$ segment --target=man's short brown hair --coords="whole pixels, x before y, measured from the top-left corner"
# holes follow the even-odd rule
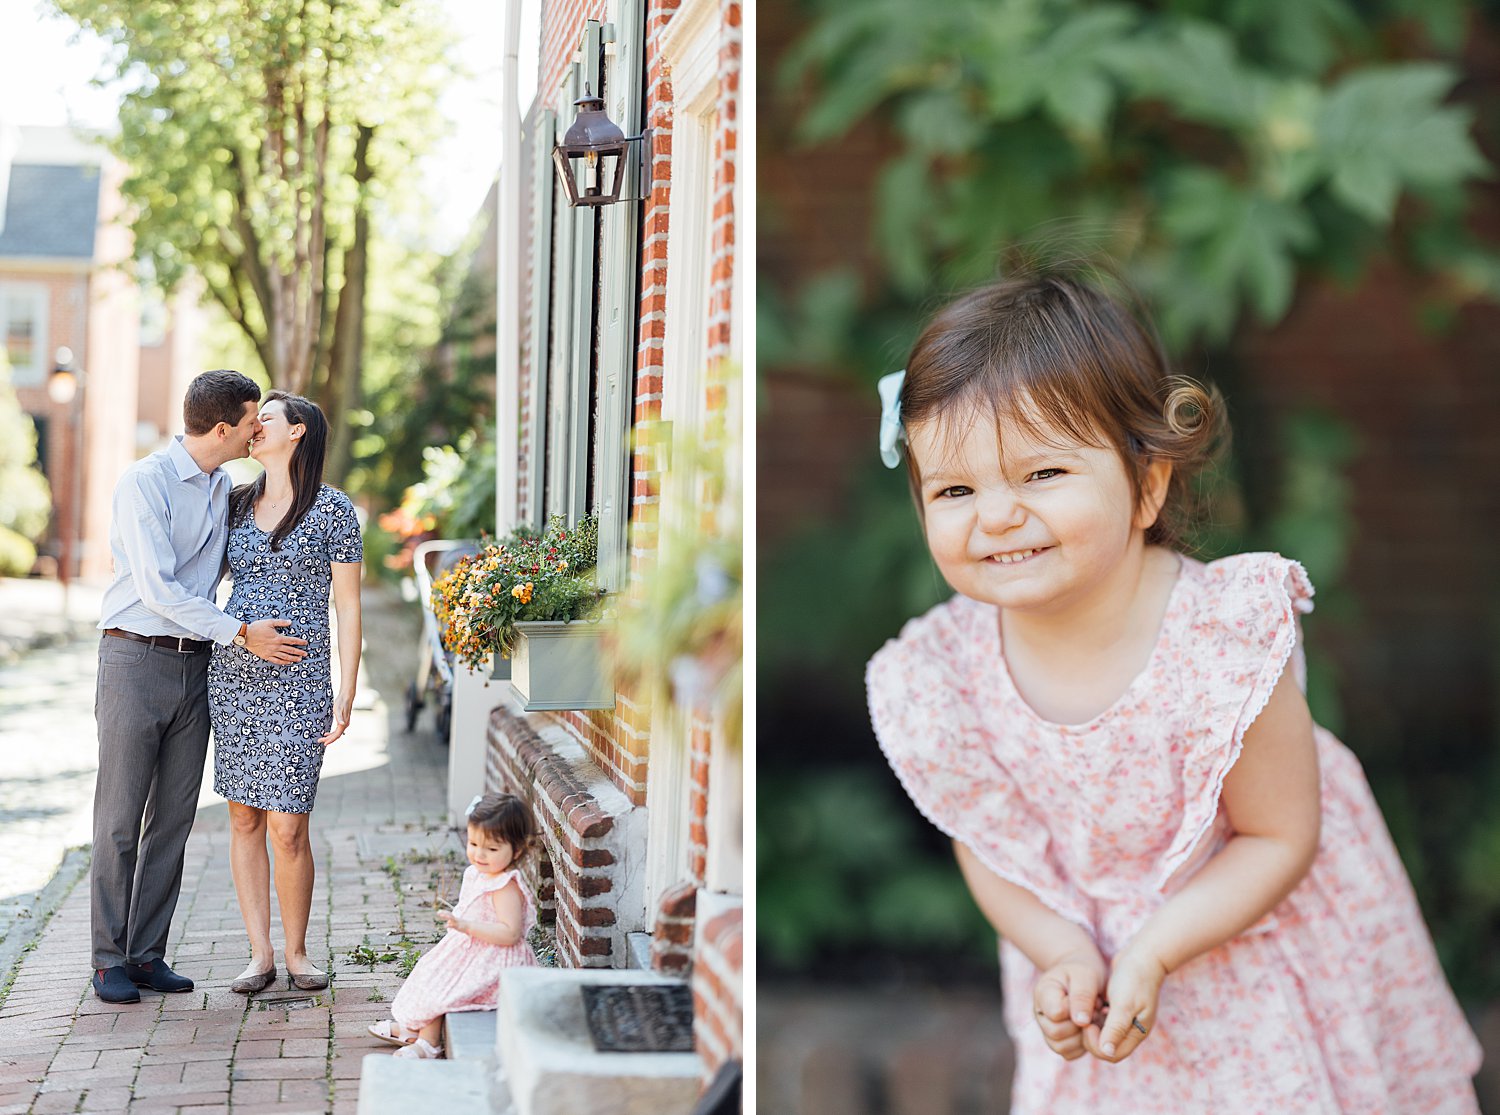
[[[244,402],[259,402],[261,393],[260,386],[237,370],[212,370],[200,374],[190,382],[184,400],[184,427],[189,435],[198,436],[209,433],[220,421],[236,427],[244,416]]]

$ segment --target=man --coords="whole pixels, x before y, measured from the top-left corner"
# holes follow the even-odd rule
[[[172,971],[163,958],[181,883],[185,844],[194,818],[209,736],[207,670],[211,645],[236,643],[269,662],[300,661],[306,641],[277,633],[287,620],[267,618],[247,626],[213,605],[227,547],[229,477],[220,465],[248,454],[250,442],[259,432],[257,384],[236,371],[203,372],[190,383],[184,402],[185,435],[128,468],[115,488],[110,538],[115,576],[103,599],[95,712],[100,743],[91,886],[93,989],[105,1002],[139,1002],[139,986],[165,992],[192,990],[193,981]]]

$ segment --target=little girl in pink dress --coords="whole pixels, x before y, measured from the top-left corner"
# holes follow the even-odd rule
[[[906,371],[882,380],[882,458],[894,468],[904,455],[929,550],[957,596],[907,624],[868,665],[871,720],[886,756],[918,808],[951,838],[974,900],[1000,933],[1005,1022],[1017,1050],[1012,1115],[1160,1112],[1193,1115],[1474,1115],[1479,1046],[1446,982],[1407,878],[1356,757],[1307,712],[1298,616],[1311,610],[1312,587],[1301,565],[1275,554],[1244,554],[1203,565],[1176,552],[1192,473],[1209,459],[1223,432],[1222,399],[1194,382],[1171,376],[1145,328],[1115,300],[1075,278],[1043,274],[986,286],[943,309],[916,342]]]
[[[477,798],[469,811],[467,853],[471,865],[465,871],[459,896],[452,910],[444,915],[449,931],[416,965],[391,1004],[392,1018],[369,1026],[369,1032],[380,1040],[403,1047],[395,1052],[398,1057],[437,1058],[444,1052],[438,1043],[444,1014],[492,1009],[497,1005],[500,975],[506,967],[535,966],[538,962],[526,938],[535,923],[535,903],[517,867],[535,840],[535,825],[523,802],[510,794]]]

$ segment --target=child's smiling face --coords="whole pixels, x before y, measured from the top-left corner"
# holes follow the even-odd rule
[[[510,844],[489,834],[482,828],[471,823],[468,827],[467,852],[468,859],[482,874],[491,875],[498,874],[508,869],[514,858],[514,850]]]
[[[1130,549],[1144,544],[1144,530],[1155,518],[1170,470],[1165,465],[1152,465],[1146,482],[1147,504],[1137,510],[1125,464],[1114,450],[1087,445],[1053,431],[1029,432],[1017,423],[1003,422],[998,430],[990,412],[973,408],[914,426],[906,435],[921,476],[920,501],[928,546],[946,581],[962,595],[1009,609],[1042,613],[1064,611],[1090,603],[1098,593],[1110,591]]]

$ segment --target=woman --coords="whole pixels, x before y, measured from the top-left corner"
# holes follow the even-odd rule
[[[352,504],[345,494],[322,483],[328,425],[319,407],[300,396],[274,390],[266,396],[259,415],[263,430],[251,442],[250,455],[266,469],[257,480],[230,493],[228,563],[234,586],[226,611],[248,623],[267,616],[285,617],[284,632],[306,640],[306,657],[285,666],[264,662],[238,644],[214,649],[209,671],[209,700],[215,740],[215,791],[227,799],[231,823],[231,869],[252,952],[249,967],[230,986],[246,995],[267,988],[278,976],[270,935],[268,835],[275,852],[275,882],[285,940],[284,960],[290,985],[306,991],[326,988],[329,978],[307,958],[305,937],[315,876],[308,827],[325,748],[341,736],[350,721],[361,647],[360,581],[363,544]],[[335,697],[330,686],[329,585],[337,616],[340,687]]]

